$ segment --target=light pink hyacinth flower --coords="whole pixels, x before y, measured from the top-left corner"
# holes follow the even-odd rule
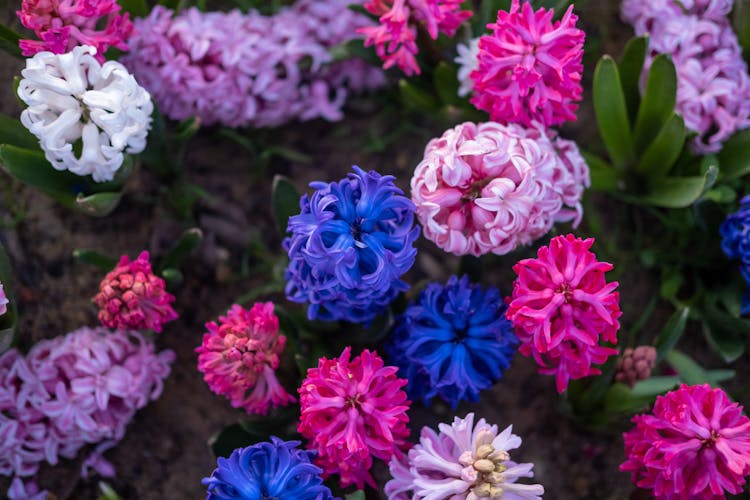
[[[374,46],[377,54],[384,61],[383,68],[398,67],[407,75],[420,74],[420,69],[416,59],[418,51],[417,40],[418,30],[423,29],[428,36],[436,41],[440,32],[452,37],[462,22],[472,16],[472,11],[461,10],[462,1],[458,0],[369,0],[364,7],[374,15],[379,17],[380,25],[362,27],[357,31],[365,35],[365,46]]]
[[[441,137],[431,140],[426,147],[424,158],[416,168],[411,183],[412,198],[425,236],[445,251],[459,255],[505,254],[542,236],[550,230],[555,222],[572,221],[576,227],[582,218],[581,198],[585,187],[589,185],[589,171],[574,142],[551,137],[539,126],[528,128],[515,124],[503,125],[491,122],[477,124],[466,122],[446,131]]]
[[[477,108],[489,112],[491,120],[503,123],[515,122],[530,126],[535,121],[550,126],[577,119],[575,113],[582,96],[581,78],[583,70],[582,62],[585,33],[574,26],[578,17],[572,13],[572,4],[559,21],[551,22],[555,11],[541,8],[535,12],[528,1],[521,5],[518,0],[513,0],[509,12],[499,11],[496,23],[488,26],[494,33],[480,37],[477,68],[470,75],[474,83],[471,101]]]
[[[366,483],[376,488],[375,481],[369,471],[373,464],[373,457],[386,461],[399,454],[408,447],[407,439],[409,434],[407,410],[410,404],[403,389],[407,381],[396,376],[398,369],[392,366],[385,366],[382,358],[375,353],[365,349],[360,356],[351,357],[351,348],[347,347],[337,359],[319,358],[318,367],[309,369],[299,389],[301,414],[298,430],[309,442],[308,447],[319,452],[314,462],[323,469],[323,477],[340,474],[342,488],[355,483],[360,490]]]
[[[152,329],[156,332],[161,332],[164,324],[177,319],[178,315],[171,305],[175,300],[174,296],[166,291],[165,281],[153,273],[148,252],[143,250],[135,260],[131,261],[127,255],[123,255],[114,269],[108,273],[100,284],[99,293],[92,299],[100,309],[98,316],[103,326],[110,328],[127,329]]]
[[[204,375],[204,379],[213,392],[227,397],[235,408],[242,407],[247,413],[266,415],[271,407],[285,406],[297,400],[281,386],[276,376],[280,361],[279,356],[286,346],[286,337],[279,334],[279,324],[272,302],[254,304],[249,311],[236,304],[231,307],[225,316],[219,317],[219,323],[210,322],[205,325],[209,332],[204,334],[202,345],[195,349],[198,354],[198,368]]]
[[[598,261],[590,249],[594,242],[593,238],[584,240],[569,234],[552,238],[549,245],[539,248],[537,258],[520,260],[513,268],[518,277],[515,281],[506,316],[513,324],[515,332],[521,343],[519,350],[524,356],[532,355],[540,367],[539,373],[555,375],[557,391],[561,393],[566,389],[570,380],[602,373],[591,365],[603,363],[610,356],[619,353],[616,349],[600,345],[600,340],[616,344],[621,312],[619,304],[618,282],[607,283],[604,274],[613,268],[611,264]]]
[[[512,462],[509,451],[519,448],[523,440],[512,432],[512,425],[498,433],[497,425],[490,425],[482,418],[474,424],[474,413],[469,413],[464,419],[456,417],[451,425],[439,423],[439,434],[427,427],[422,428],[419,444],[415,445],[405,456],[394,456],[389,465],[392,478],[384,487],[389,500],[477,500],[487,498],[498,500],[541,500],[544,490],[543,485],[518,483],[519,478],[533,478],[533,464]]]
[[[627,459],[621,466],[619,470],[632,472],[632,481],[639,487],[651,490],[656,500],[718,500],[726,498],[727,493],[740,494],[750,472],[750,419],[742,413],[743,407],[731,401],[724,391],[718,388],[711,388],[708,384],[689,386],[683,384],[680,388],[657,398],[652,413],[633,417],[634,428],[623,434]]]
[[[0,283],[0,316],[4,315],[7,311],[7,304],[9,304],[9,301],[6,296],[5,292],[4,292],[2,283]]]

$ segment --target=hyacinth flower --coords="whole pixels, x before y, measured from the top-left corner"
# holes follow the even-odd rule
[[[413,246],[420,229],[413,225],[414,205],[394,183],[394,176],[383,176],[374,171],[366,172],[354,165],[354,172],[338,182],[314,182],[309,185],[316,191],[310,196],[304,195],[300,201],[301,214],[289,217],[287,231],[289,235],[282,243],[291,260],[286,270],[286,295],[289,300],[299,303],[308,303],[308,319],[345,320],[351,322],[368,322],[382,312],[398,293],[409,288],[400,278],[414,263],[416,250]]]
[[[600,341],[616,344],[621,312],[619,304],[618,282],[607,283],[605,273],[613,268],[611,264],[598,261],[590,249],[594,242],[593,238],[581,239],[570,234],[553,238],[549,245],[540,247],[536,258],[521,260],[512,268],[517,275],[508,307],[507,318],[512,322],[521,344],[519,351],[525,356],[533,356],[539,367],[539,373],[555,375],[558,393],[566,391],[569,381],[602,373],[591,365],[604,363],[608,357],[619,353],[616,349],[600,345]]]
[[[286,337],[279,334],[279,323],[272,303],[255,303],[249,311],[236,304],[231,307],[225,316],[219,317],[219,323],[211,322],[205,324],[208,332],[204,335],[202,345],[195,349],[198,354],[198,368],[204,375],[204,379],[213,392],[227,397],[235,409],[240,407],[251,414],[266,414],[271,407],[285,406],[297,400],[280,385],[275,373],[279,366],[279,358],[286,344]]]
[[[737,211],[727,216],[720,226],[720,233],[722,238],[721,245],[723,251],[728,258],[741,261],[740,271],[746,282],[750,287],[750,196],[744,196],[740,202],[740,206]],[[750,291],[742,297],[742,314],[746,314],[750,312]]]
[[[324,485],[320,475],[322,470],[311,462],[316,454],[298,448],[300,441],[284,441],[272,435],[269,441],[234,450],[229,458],[218,458],[218,465],[209,478],[202,479],[202,484],[206,486],[208,494],[206,500],[266,499],[285,500],[334,500],[330,489]]]
[[[474,83],[470,76],[472,72],[476,70],[478,65],[479,42],[480,38],[476,37],[465,44],[459,43],[456,47],[458,55],[454,60],[458,65],[457,78],[459,82],[459,88],[457,92],[459,97],[465,97],[472,93]]]
[[[430,283],[422,292],[416,303],[410,303],[404,314],[396,320],[397,325],[385,348],[388,357],[400,370],[400,375],[408,380],[407,393],[411,400],[421,399],[427,406],[434,396],[439,396],[454,408],[462,401],[478,401],[480,391],[491,387],[508,367],[515,352],[518,341],[512,331],[512,326],[505,316],[506,307],[497,288],[482,289],[479,285],[470,284],[467,275],[459,279],[453,275],[445,285]]]
[[[296,120],[324,119],[334,121],[343,118],[342,108],[350,94],[381,87],[386,83],[382,71],[356,59],[334,62],[328,49],[357,38],[356,29],[373,23],[368,17],[348,9],[349,0],[300,0],[292,6],[282,8],[274,16],[264,16],[253,10],[245,14],[236,10],[229,12],[203,12],[194,7],[178,13],[157,5],[147,17],[135,21],[135,32],[129,43],[130,51],[122,60],[152,94],[162,113],[176,121],[196,116],[206,125],[273,127]]]
[[[509,12],[499,11],[496,23],[487,25],[494,33],[480,37],[477,68],[470,74],[473,84],[471,101],[477,108],[488,112],[492,120],[502,123],[517,122],[527,126],[536,121],[548,127],[577,119],[575,113],[582,96],[581,78],[583,69],[582,63],[585,34],[575,26],[577,18],[571,5],[560,20],[552,22],[554,11],[541,8],[534,12],[530,3],[513,0]]]
[[[646,63],[647,68],[655,56],[660,53],[669,54],[675,65],[678,86],[675,110],[682,116],[687,129],[697,132],[692,144],[694,150],[701,154],[718,152],[724,142],[737,131],[750,126],[750,77],[747,65],[742,56],[742,49],[727,17],[734,3],[730,0],[692,0],[688,1],[662,0],[655,2],[640,0],[624,0],[621,9],[623,19],[634,26],[637,35],[649,35],[649,51]]]
[[[15,476],[7,493],[8,500],[46,500],[51,497],[46,490],[40,490],[37,484],[33,481],[24,482],[21,478]]]
[[[626,459],[619,469],[631,473],[633,482],[639,487],[649,490],[657,500],[716,500],[725,498],[727,493],[740,494],[750,472],[750,419],[742,413],[743,407],[731,401],[725,392],[718,388],[712,388],[707,384],[693,386],[683,385],[677,389],[657,398],[651,413],[633,417],[634,428],[623,434]]]
[[[369,471],[373,464],[373,457],[386,461],[408,447],[407,440],[409,433],[407,412],[410,403],[403,389],[407,381],[396,376],[398,369],[392,366],[385,366],[383,360],[377,354],[366,349],[359,356],[351,357],[351,348],[347,347],[337,359],[320,358],[317,368],[310,368],[299,389],[301,414],[298,430],[302,436],[309,440],[308,446],[317,452],[316,464],[322,467],[324,479],[333,474],[340,475],[341,487],[355,484],[361,490],[366,483],[376,488],[374,480]]]
[[[441,32],[452,38],[460,25],[473,14],[470,10],[461,10],[462,1],[458,0],[369,0],[364,6],[371,13],[379,18],[379,25],[360,28],[359,32],[365,35],[365,46],[374,46],[377,54],[384,62],[383,68],[387,69],[393,66],[400,68],[407,75],[420,74],[420,69],[416,59],[418,52],[417,39],[418,31],[422,30],[434,41]]]
[[[9,301],[4,291],[2,283],[0,283],[0,316],[4,315],[7,311],[7,306],[9,303]]]
[[[68,170],[80,176],[91,175],[96,182],[110,181],[124,162],[124,153],[138,154],[146,147],[146,138],[150,127],[153,108],[148,92],[140,86],[123,65],[113,60],[100,64],[95,57],[97,49],[90,46],[74,47],[71,52],[59,55],[48,52],[40,52],[27,60],[18,89],[18,96],[28,107],[22,111],[20,119],[23,125],[37,137],[48,161],[58,170]]]
[[[127,41],[133,31],[133,25],[129,19],[129,13],[120,14],[121,7],[116,0],[23,0],[21,10],[16,13],[23,26],[35,32],[38,40],[21,39],[19,43],[23,56],[32,56],[40,52],[46,51],[58,54],[69,52],[77,46],[90,46],[96,49],[95,58],[101,63],[105,61],[104,54],[111,47],[124,51],[128,50]]]
[[[100,284],[99,291],[92,301],[99,307],[98,317],[103,326],[110,328],[127,329],[151,329],[158,333],[162,331],[163,325],[178,318],[178,315],[171,305],[175,301],[175,297],[167,291],[165,281],[153,273],[148,252],[143,250],[135,260],[131,261],[127,255],[123,255],[114,269],[107,274]]]
[[[550,230],[555,222],[572,221],[576,227],[582,218],[581,196],[589,183],[589,169],[574,143],[554,136],[538,126],[527,128],[517,124],[504,125],[493,122],[477,124],[466,122],[446,131],[441,137],[433,139],[426,146],[424,158],[416,168],[411,181],[411,193],[425,237],[447,252],[462,255],[505,254],[542,236]]]
[[[656,362],[657,354],[656,349],[652,346],[639,346],[634,349],[630,348],[626,348],[618,359],[615,371],[615,381],[629,385],[632,388],[639,381],[648,379],[651,375],[653,369]]]
[[[103,328],[82,328],[64,336],[37,342],[25,357],[13,348],[0,356],[0,426],[5,430],[0,444],[0,475],[34,476],[43,460],[55,466],[60,457],[72,459],[84,445],[119,441],[124,435],[126,427],[136,411],[161,395],[164,380],[168,375],[175,354],[171,351],[155,352],[154,346],[137,332],[109,331]],[[99,467],[99,473],[113,473],[112,466],[100,457],[86,462]],[[99,456],[103,448],[93,452]]]
[[[536,484],[524,484],[516,482],[521,478],[533,478],[533,464],[512,462],[509,451],[519,448],[523,440],[512,432],[512,425],[498,433],[497,425],[489,425],[482,417],[475,425],[473,412],[464,418],[455,417],[452,424],[439,423],[439,434],[427,427],[422,428],[419,442],[405,455],[393,457],[389,465],[392,478],[384,487],[389,500],[444,500],[489,498],[495,500],[541,500],[544,490],[543,486]]]

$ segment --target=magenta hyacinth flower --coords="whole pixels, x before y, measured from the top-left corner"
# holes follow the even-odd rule
[[[202,345],[195,349],[198,354],[198,368],[204,375],[204,379],[213,392],[227,397],[235,409],[240,407],[251,414],[267,414],[271,407],[285,406],[297,400],[280,385],[275,373],[279,366],[279,358],[286,344],[286,337],[279,334],[279,324],[272,302],[254,304],[251,309],[247,310],[236,304],[231,307],[225,316],[219,316],[219,323],[210,322],[205,325],[209,332],[204,334]]]
[[[452,37],[462,22],[472,16],[472,11],[460,10],[462,2],[458,0],[369,0],[364,7],[374,15],[379,17],[380,25],[361,27],[358,32],[365,35],[365,46],[374,46],[377,54],[384,61],[383,68],[398,67],[407,75],[420,74],[420,69],[415,57],[418,53],[417,38],[418,29],[421,28],[435,41],[440,32]]]
[[[519,448],[523,440],[512,432],[512,425],[499,432],[497,425],[490,425],[482,418],[474,424],[474,414],[470,413],[464,418],[455,417],[452,424],[439,423],[439,434],[427,427],[422,428],[419,444],[415,445],[406,455],[394,456],[389,464],[392,478],[384,487],[389,500],[443,500],[488,498],[494,500],[541,500],[544,490],[542,485],[517,483],[518,479],[533,477],[532,463],[517,463],[512,461],[508,451]]]
[[[298,431],[309,440],[309,447],[319,453],[315,463],[323,469],[323,478],[336,474],[340,475],[342,488],[355,483],[361,490],[365,483],[376,486],[373,478],[369,471],[373,464],[373,457],[387,461],[408,447],[407,440],[409,434],[407,410],[410,404],[403,389],[407,381],[396,376],[398,368],[384,365],[382,358],[375,353],[365,349],[361,355],[351,358],[351,348],[347,347],[337,359],[320,358],[317,368],[310,368],[299,389],[301,410],[301,416]]]
[[[102,325],[109,328],[126,329],[150,329],[161,333],[164,324],[177,319],[178,315],[171,305],[175,300],[174,296],[167,292],[165,281],[153,273],[148,252],[143,250],[135,261],[131,261],[127,255],[123,255],[115,268],[106,275],[99,288],[99,293],[92,299],[100,309],[98,316]]]
[[[581,198],[585,187],[589,186],[589,169],[573,142],[554,137],[539,126],[527,128],[517,124],[503,125],[491,122],[477,124],[466,122],[446,131],[441,137],[431,140],[426,147],[424,158],[416,168],[411,183],[412,198],[425,236],[443,250],[458,255],[505,254],[542,236],[550,230],[555,222],[572,221],[576,227],[582,216]]]
[[[542,246],[538,251],[538,258],[520,260],[513,268],[517,276],[506,315],[513,324],[521,344],[519,351],[526,356],[532,355],[540,367],[539,373],[556,375],[556,388],[560,394],[567,388],[569,380],[602,373],[591,364],[601,364],[610,356],[619,353],[616,349],[600,345],[601,340],[616,344],[621,312],[619,305],[618,282],[607,283],[604,274],[613,268],[611,264],[598,261],[590,249],[594,242],[593,238],[581,239],[570,234],[553,238],[548,246]]]
[[[742,413],[743,407],[729,399],[725,392],[718,388],[711,388],[708,384],[689,386],[683,384],[680,388],[657,398],[651,414],[635,416],[632,420],[636,427],[623,434],[627,459],[620,467],[621,471],[632,472],[632,481],[639,487],[651,490],[656,500],[718,500],[726,498],[727,493],[740,494],[750,472],[750,419]]]
[[[21,10],[16,13],[23,26],[34,31],[39,40],[21,39],[19,45],[24,56],[32,56],[38,52],[47,51],[62,55],[77,46],[89,45],[96,48],[95,56],[100,63],[104,63],[106,51],[111,47],[124,51],[128,50],[127,41],[133,31],[133,25],[129,19],[129,13],[119,14],[121,7],[116,0],[23,0]]]
[[[477,108],[489,112],[491,120],[503,123],[516,122],[529,126],[534,120],[548,126],[576,120],[575,113],[582,95],[581,77],[583,69],[582,62],[585,33],[574,26],[578,17],[572,12],[573,4],[569,7],[561,20],[552,22],[554,11],[541,8],[536,13],[527,1],[521,6],[518,0],[513,0],[509,12],[499,11],[496,23],[487,26],[495,32],[480,38],[477,68],[470,75],[474,83],[471,101]]]
[[[9,304],[9,301],[4,291],[2,283],[0,283],[0,316],[4,315],[7,311],[7,304]]]

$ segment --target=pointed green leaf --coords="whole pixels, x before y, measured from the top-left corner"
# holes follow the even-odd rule
[[[637,396],[633,395],[632,391],[627,385],[620,383],[615,383],[608,389],[604,398],[604,408],[607,413],[625,413],[634,412],[648,406],[653,398],[647,396]]]
[[[743,354],[745,345],[750,334],[750,321],[741,318],[735,317],[721,310],[712,303],[707,303],[704,309],[703,333],[707,341],[714,351],[720,355],[725,362],[729,363],[735,361]]]
[[[240,424],[234,424],[228,426],[209,438],[208,443],[209,446],[216,457],[229,457],[235,449],[245,447],[253,444],[257,442],[257,438],[244,430]]]
[[[79,209],[88,215],[100,217],[108,215],[117,207],[122,196],[122,192],[103,192],[89,195],[83,195],[83,193],[79,193],[76,198],[76,204]]]
[[[580,151],[589,168],[590,178],[591,184],[590,189],[594,191],[614,192],[619,190],[618,186],[620,181],[618,172],[604,160],[590,152],[584,151]]]
[[[170,268],[177,269],[181,266],[184,259],[199,246],[203,238],[203,234],[200,228],[194,227],[184,231],[180,237],[174,244],[164,257],[160,259],[156,270],[163,271]]]
[[[149,13],[149,8],[145,0],[118,0],[119,5],[121,6],[123,11],[131,14],[131,17],[146,17]]]
[[[365,492],[362,490],[358,490],[354,492],[346,495],[345,500],[364,500],[366,499]]]
[[[746,0],[739,0],[734,2],[732,13],[734,31],[737,35],[738,40],[743,50],[745,61],[750,60],[750,3]]]
[[[691,358],[685,354],[677,350],[673,350],[666,354],[666,360],[678,373],[682,381],[689,385],[696,385],[706,383],[710,383],[713,387],[718,385],[712,381],[706,370],[699,365]]]
[[[657,351],[657,360],[663,359],[668,352],[672,350],[684,332],[691,308],[682,306],[676,310],[669,319],[655,341],[655,347]]]
[[[56,171],[41,153],[8,145],[0,145],[0,160],[4,169],[14,177],[25,183],[38,189],[49,195],[65,206],[73,209],[76,205],[76,195],[83,190],[84,183],[80,177],[67,171]]]
[[[658,395],[665,393],[679,385],[680,381],[679,377],[673,376],[655,376],[644,380],[638,381],[631,390],[631,394],[636,397],[646,397],[653,398]]]
[[[673,113],[676,100],[677,86],[676,70],[670,57],[665,54],[660,54],[653,61],[649,70],[645,91],[638,112],[634,129],[634,142],[635,148],[638,153],[644,152],[662,128]]]
[[[715,370],[708,370],[707,373],[712,384],[717,384],[723,381],[730,380],[734,378],[736,374],[736,370],[726,369],[719,369]]]
[[[438,104],[435,98],[427,92],[417,87],[405,79],[401,79],[399,82],[399,88],[403,103],[410,107],[418,110],[431,112],[438,109]]]
[[[80,249],[75,249],[73,252],[73,257],[78,261],[95,266],[105,272],[112,270],[117,265],[117,259],[92,250]]]
[[[182,272],[178,269],[174,268],[166,268],[161,272],[161,276],[165,281],[169,289],[174,289],[180,285],[184,281],[184,277]]]
[[[272,189],[272,203],[273,213],[279,233],[282,237],[286,235],[289,217],[300,213],[300,200],[301,196],[289,179],[280,175],[276,175],[273,180]]]
[[[640,197],[640,201],[646,204],[668,208],[682,208],[690,206],[712,187],[718,174],[718,170],[715,166],[711,166],[704,176],[684,177],[668,177],[661,179],[653,184],[650,191],[647,195]]]
[[[683,119],[678,115],[672,114],[654,140],[647,148],[645,152],[641,157],[636,168],[640,172],[653,179],[667,175],[670,170],[677,160],[680,155],[686,139],[686,131]]]
[[[174,133],[175,139],[179,142],[185,142],[194,136],[200,128],[201,120],[197,117],[193,116],[183,120],[178,123]]]
[[[722,178],[729,180],[741,177],[750,173],[750,128],[739,132],[732,136],[729,140],[725,142],[721,150],[718,154],[718,160],[721,167],[721,174]]]
[[[433,84],[440,99],[443,104],[457,104],[459,101],[458,93],[459,85],[456,68],[442,60],[435,69],[433,77]]]
[[[23,58],[19,45],[20,35],[12,29],[0,23],[0,49],[5,51],[14,57]]]
[[[632,38],[626,45],[619,63],[619,68],[620,80],[622,87],[629,116],[631,123],[635,121],[640,103],[640,81],[649,41],[648,37],[640,37]]]
[[[0,115],[0,144],[7,144],[31,150],[40,151],[38,139],[25,128],[18,119],[4,115]]]
[[[595,114],[603,142],[615,167],[623,168],[632,163],[634,159],[634,148],[626,106],[617,66],[610,56],[605,55],[599,60],[594,73],[593,95]]]

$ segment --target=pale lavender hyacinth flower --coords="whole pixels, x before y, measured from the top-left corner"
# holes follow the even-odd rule
[[[543,486],[536,484],[521,484],[516,482],[520,478],[533,476],[531,463],[517,463],[510,460],[509,450],[517,449],[521,444],[521,438],[513,433],[511,425],[499,433],[497,425],[490,425],[482,418],[474,425],[474,414],[470,413],[463,419],[456,417],[451,425],[439,423],[439,434],[426,427],[422,429],[420,442],[401,458],[394,457],[389,465],[393,479],[386,484],[385,491],[390,500],[477,500],[482,497],[497,500],[540,500],[544,492]]]
[[[0,316],[4,315],[7,311],[7,305],[9,302],[5,293],[3,289],[3,286],[1,282],[0,284]]]
[[[47,490],[40,490],[36,482],[32,480],[25,483],[20,477],[14,478],[8,491],[7,492],[7,498],[10,500],[46,500],[49,496]]]

